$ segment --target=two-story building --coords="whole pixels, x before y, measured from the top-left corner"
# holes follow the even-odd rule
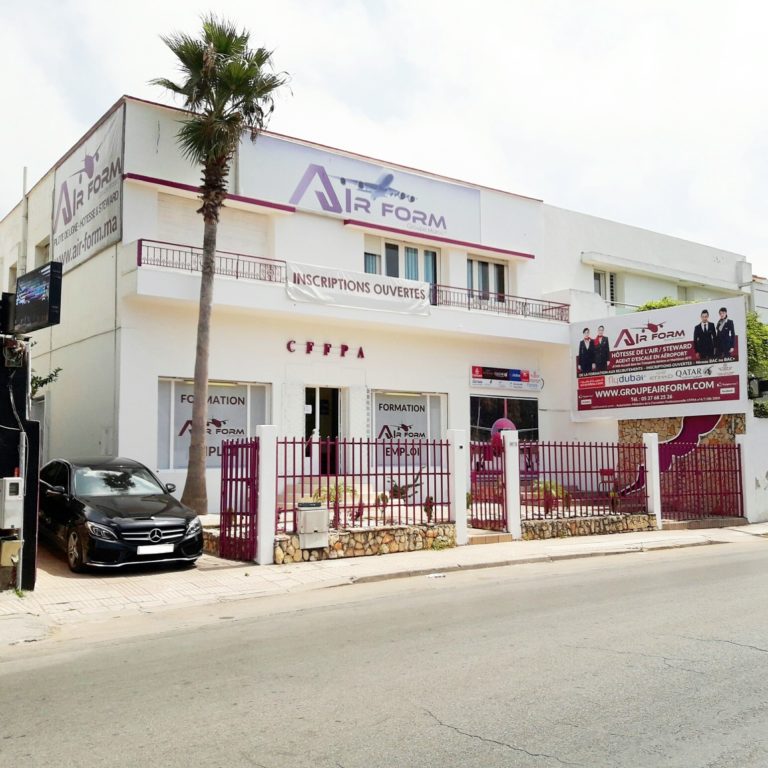
[[[285,436],[439,436],[450,426],[485,440],[495,419],[509,417],[527,438],[616,440],[617,422],[572,423],[569,413],[570,348],[568,323],[608,315],[666,295],[692,300],[750,294],[751,266],[743,256],[551,206],[537,200],[266,132],[254,143],[245,138],[231,168],[229,195],[219,227],[211,351],[209,498],[216,508],[220,440],[254,433],[257,424],[272,423]],[[52,259],[63,262],[62,324],[34,333],[34,368],[40,373],[61,366],[62,374],[37,405],[44,422],[44,458],[93,454],[132,456],[157,469],[166,481],[183,482],[188,446],[203,223],[196,194],[200,171],[183,158],[176,142],[181,111],[125,96],[50,170],[0,223],[3,289],[13,291],[15,277]]]

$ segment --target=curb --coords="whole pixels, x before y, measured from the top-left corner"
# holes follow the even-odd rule
[[[582,559],[601,556],[628,554],[693,547],[727,543],[710,539],[701,541],[679,542],[655,545],[649,546],[647,542],[615,548],[596,551],[558,554],[544,554],[536,556],[485,562],[429,568],[412,569],[388,573],[356,577],[352,576],[347,583],[352,584],[361,584],[436,574],[444,574],[464,571],[477,570],[538,563],[552,563],[567,560]]]

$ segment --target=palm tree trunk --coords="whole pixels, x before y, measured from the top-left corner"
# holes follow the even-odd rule
[[[181,501],[200,515],[207,514],[206,463],[206,450],[209,353],[210,349],[210,327],[213,293],[216,244],[217,234],[217,219],[206,217],[204,227],[203,258],[200,289],[199,310],[194,377],[194,395],[188,467],[186,481]]]

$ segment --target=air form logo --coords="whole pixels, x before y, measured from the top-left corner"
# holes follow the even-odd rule
[[[58,230],[60,223],[67,227],[79,213],[80,209],[86,206],[87,202],[101,193],[116,179],[122,178],[122,161],[119,155],[113,158],[104,158],[100,144],[91,154],[86,147],[82,163],[82,167],[63,180],[56,194],[56,203],[53,227],[54,235]]]
[[[378,439],[387,439],[391,440],[404,439],[426,439],[426,432],[413,431],[413,425],[403,423],[396,425],[383,425],[378,435]]]
[[[207,421],[206,433],[210,435],[245,435],[245,430],[242,428],[226,428],[227,420],[212,418]],[[187,432],[191,432],[192,420],[188,419],[184,424],[178,434],[179,438]]]
[[[642,343],[650,341],[657,341],[679,338],[685,338],[685,331],[681,329],[664,331],[665,322],[659,323],[655,323],[648,321],[643,326],[626,329],[622,329],[618,335],[614,344],[614,350],[623,346],[630,347]]]
[[[432,230],[448,230],[445,216],[414,208],[411,204],[417,200],[414,195],[393,186],[394,174],[387,172],[382,173],[377,181],[367,181],[345,177],[331,177],[323,166],[316,164],[309,164],[290,199],[290,205],[299,205],[308,193],[314,195],[323,211],[336,214],[366,214],[390,220],[394,223],[407,223]],[[331,179],[336,179],[343,188],[340,197]]]

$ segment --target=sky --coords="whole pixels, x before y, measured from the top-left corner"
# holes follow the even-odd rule
[[[768,144],[766,96],[768,4],[754,0],[404,0],[219,0],[212,6],[192,0],[29,0],[19,3],[0,2],[0,46],[7,64],[0,135],[6,156],[0,176],[0,219],[21,199],[24,166],[32,186],[123,93],[173,105],[171,95],[148,83],[152,78],[177,76],[174,60],[159,36],[175,31],[197,32],[201,15],[212,8],[250,31],[253,45],[271,48],[276,69],[290,74],[290,85],[278,97],[271,130],[397,163],[541,199],[547,203],[745,254],[757,274],[768,275]]]

